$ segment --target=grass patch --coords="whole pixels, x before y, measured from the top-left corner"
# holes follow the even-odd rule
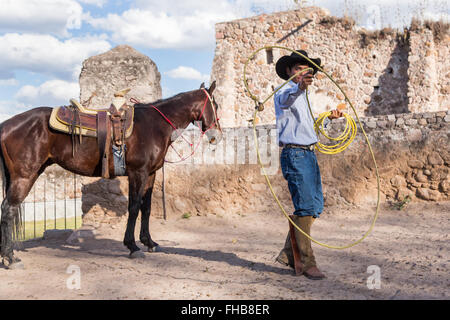
[[[76,221],[76,226],[75,223],[75,218],[71,217],[66,219],[65,223],[64,218],[60,218],[55,220],[47,220],[45,224],[43,220],[34,222],[30,221],[23,223],[22,228],[22,232],[20,238],[21,241],[24,241],[36,238],[42,238],[45,230],[54,229],[61,229],[59,230],[68,229],[76,229],[81,227],[82,223],[82,218],[77,216]]]
[[[188,213],[184,213],[182,216],[183,219],[189,219],[191,216],[190,212],[186,212]]]
[[[391,203],[391,207],[397,210],[403,210],[408,204],[411,200],[411,198],[408,194],[404,199],[394,203]]]

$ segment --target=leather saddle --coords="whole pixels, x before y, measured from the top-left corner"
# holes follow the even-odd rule
[[[129,90],[129,89],[114,94],[115,98],[108,109],[89,109],[84,107],[75,100],[70,100],[71,105],[54,108],[50,117],[49,126],[55,130],[72,135],[73,151],[73,155],[75,155],[76,149],[76,141],[75,137],[78,136],[81,145],[83,136],[96,137],[102,159],[102,177],[109,178],[109,152],[112,147],[116,150],[121,149],[125,149],[125,139],[131,136],[133,130],[134,116],[134,107],[127,105],[124,96]]]

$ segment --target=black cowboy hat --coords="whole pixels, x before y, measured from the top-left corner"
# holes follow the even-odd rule
[[[276,64],[276,71],[279,77],[285,80],[287,80],[290,78],[287,73],[286,70],[287,67],[291,67],[295,64],[299,63],[303,65],[307,65],[314,69],[313,74],[317,74],[318,68],[309,61],[303,57],[294,52],[289,56],[284,56],[279,59]],[[321,58],[312,59],[314,58],[309,58],[307,52],[303,50],[297,50],[297,51],[310,59],[319,66],[321,66]]]

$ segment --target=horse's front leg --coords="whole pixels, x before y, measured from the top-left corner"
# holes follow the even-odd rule
[[[124,244],[130,251],[130,258],[137,258],[144,257],[144,254],[136,244],[134,234],[136,222],[141,204],[147,180],[148,174],[147,172],[136,171],[138,172],[129,172],[129,202],[128,209],[129,213],[128,217],[127,226],[124,239]]]
[[[160,248],[158,244],[152,240],[149,230],[149,220],[151,212],[151,205],[152,193],[154,185],[155,179],[155,172],[148,177],[145,189],[145,192],[141,206],[141,223],[140,240],[143,244],[147,246],[149,252],[159,252]]]

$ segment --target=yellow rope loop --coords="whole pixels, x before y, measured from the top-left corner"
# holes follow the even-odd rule
[[[375,224],[379,214],[380,202],[380,179],[375,157],[373,150],[368,137],[362,125],[355,108],[343,90],[339,85],[332,77],[313,61],[304,55],[296,51],[286,47],[278,46],[265,46],[253,52],[247,60],[244,66],[243,77],[244,85],[250,97],[255,103],[261,107],[255,109],[253,117],[253,128],[255,143],[255,147],[258,161],[270,190],[279,207],[289,222],[300,232],[313,242],[324,247],[332,249],[346,249],[355,246],[364,240],[371,232]],[[347,102],[350,106],[354,113],[360,128],[366,140],[374,165],[377,181],[377,204],[375,213],[371,224],[367,232],[359,239],[347,245],[341,246],[335,246],[326,244],[318,241],[313,238],[294,223],[287,213],[274,191],[269,178],[262,163],[260,154],[256,128],[256,118],[259,111],[264,109],[264,104],[278,91],[297,76],[307,70],[314,70],[311,68],[306,68],[300,71],[291,77],[275,90],[262,102],[250,91],[247,79],[247,68],[249,63],[255,56],[260,51],[274,48],[286,50],[296,53],[304,58],[326,75],[337,87],[343,94]],[[336,154],[346,149],[352,142],[356,136],[357,128],[355,120],[346,113],[344,115],[347,122],[343,133],[338,138],[329,137],[324,130],[323,125],[324,119],[330,115],[330,112],[323,113],[315,120],[310,106],[309,99],[307,99],[309,109],[315,123],[315,128],[316,132],[321,134],[328,139],[334,141],[339,141],[334,145],[329,146],[320,143],[316,144],[316,148],[322,153],[327,154]]]
[[[321,133],[325,138],[332,141],[336,141],[337,143],[333,145],[326,145],[319,142],[316,145],[316,149],[322,153],[327,154],[336,154],[341,152],[345,150],[353,141],[356,136],[357,132],[357,128],[356,123],[353,118],[348,115],[349,114],[344,113],[344,118],[346,119],[346,123],[345,128],[342,134],[336,138],[328,136],[328,135],[324,130],[324,119],[328,117],[332,112],[327,112],[322,114],[321,114],[315,123],[315,129],[317,134]]]

